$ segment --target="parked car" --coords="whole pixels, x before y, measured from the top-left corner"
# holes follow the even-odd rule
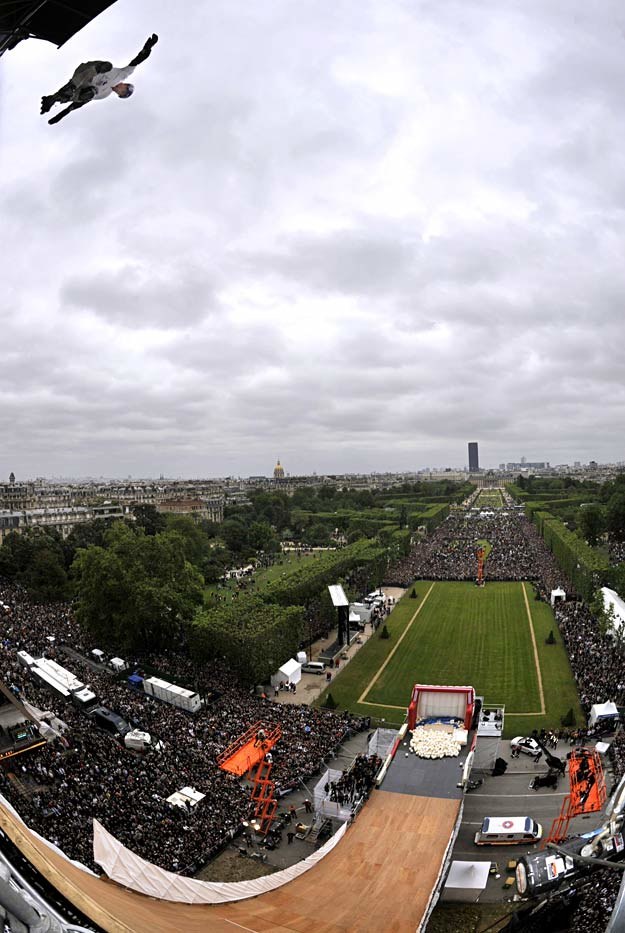
[[[514,738],[509,742],[512,750],[516,748],[523,753],[535,757],[538,753],[542,751],[536,740],[530,737],[519,736]]]

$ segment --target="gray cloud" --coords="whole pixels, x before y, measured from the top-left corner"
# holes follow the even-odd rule
[[[364,4],[347,0],[331,7],[271,0],[255,8],[240,0],[219,0],[180,18],[164,0],[136,0],[131,10],[117,3],[60,50],[32,40],[3,57],[1,210],[3,216],[0,399],[0,474],[241,474],[267,472],[278,454],[291,472],[414,468],[465,462],[467,439],[479,439],[484,464],[526,456],[554,461],[625,458],[619,428],[625,412],[625,380],[622,369],[625,226],[625,108],[620,91],[625,73],[625,16],[616,0],[592,9],[580,0],[566,4],[510,1]],[[95,102],[53,128],[38,116],[38,99],[64,82],[80,61],[101,57],[127,62],[153,30],[162,37],[151,58],[136,71],[133,99]]]

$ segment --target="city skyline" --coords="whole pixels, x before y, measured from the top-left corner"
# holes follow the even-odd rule
[[[115,3],[61,49],[31,39],[3,56],[2,177],[3,366],[0,375],[0,475],[219,476],[265,474],[279,454],[289,474],[404,471],[466,464],[466,438],[479,438],[481,467],[520,458],[554,464],[625,459],[619,428],[625,419],[625,379],[617,348],[623,345],[625,218],[619,202],[625,187],[625,104],[619,91],[625,73],[622,6],[610,0],[597,11],[576,0],[564,9],[544,3],[409,6],[398,0],[379,5],[348,0],[331,9],[271,0],[256,10],[238,0],[195,6],[191,23],[163,0],[136,0],[132,7]],[[40,97],[62,85],[79,62],[104,57],[119,66],[129,61],[152,31],[161,37],[151,57],[136,73],[133,99],[96,102],[51,128],[38,114]]]

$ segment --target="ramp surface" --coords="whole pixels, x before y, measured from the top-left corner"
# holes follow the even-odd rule
[[[279,889],[251,899],[221,906],[187,905],[154,900],[88,874],[72,865],[40,841],[8,811],[0,807],[0,826],[41,873],[86,915],[109,933],[169,933],[179,929],[189,933],[218,933],[241,930],[251,933],[381,933],[414,933],[420,925],[436,883],[460,808],[460,800],[414,796],[383,790],[375,791],[339,845],[315,868]]]

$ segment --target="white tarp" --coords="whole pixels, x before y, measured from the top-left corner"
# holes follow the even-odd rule
[[[187,786],[169,796],[166,800],[167,803],[186,809],[192,808],[198,804],[205,796],[205,795],[193,788]]]
[[[451,865],[441,897],[441,901],[476,902],[482,892],[486,887],[491,863],[487,861],[453,861]]]
[[[613,628],[616,634],[620,634],[622,628],[625,623],[625,601],[620,597],[616,591],[606,587],[602,587],[601,592],[603,597],[604,607],[606,611],[611,610],[613,615]]]
[[[292,683],[296,684],[300,682],[302,674],[302,667],[301,663],[292,658],[281,666],[277,672],[271,676],[271,682],[272,686],[278,686],[281,682],[289,684]]]
[[[93,846],[94,860],[106,873],[109,878],[130,889],[149,896],[175,902],[215,904],[231,902],[257,896],[278,888],[311,869],[323,859],[341,840],[348,825],[343,825],[326,844],[305,859],[288,868],[270,875],[247,881],[225,883],[205,882],[175,874],[149,863],[125,847],[94,818],[93,823],[94,842]]]
[[[613,717],[618,719],[618,709],[614,702],[604,702],[606,703],[594,704],[591,708],[588,723],[589,726],[594,726],[598,720]]]
[[[397,737],[397,730],[386,729],[378,728],[372,735],[368,743],[367,754],[369,756],[376,755],[382,759],[386,758],[390,751]]]

